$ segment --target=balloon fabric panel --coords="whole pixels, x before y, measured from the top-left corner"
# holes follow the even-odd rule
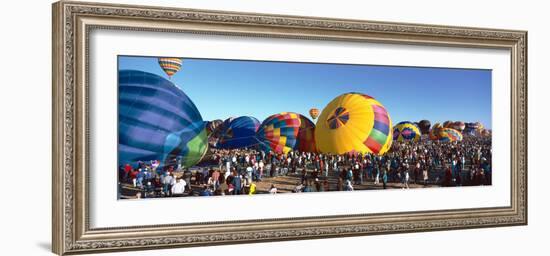
[[[182,91],[169,81],[159,76],[141,71],[121,70],[119,74],[119,125],[119,164],[132,163],[137,161],[160,160],[164,161],[176,156],[181,158],[185,161],[194,154],[203,155],[207,147],[189,148],[191,140],[206,144],[205,125],[200,114],[194,104]]]

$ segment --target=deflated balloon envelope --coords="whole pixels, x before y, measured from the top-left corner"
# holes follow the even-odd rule
[[[177,87],[169,81],[157,75],[140,71],[122,70],[119,74],[119,117],[118,160],[119,164],[134,164],[138,161],[160,160],[163,165],[170,165],[175,164],[175,160],[179,160],[185,166],[192,166],[199,162],[207,151],[207,137],[204,123],[200,114],[193,102]]]
[[[232,118],[227,120],[222,124],[218,140],[217,147],[225,149],[232,149],[250,147],[257,144],[257,141],[255,137],[257,131],[260,125],[260,123],[256,118],[248,116],[240,116],[242,117]]]

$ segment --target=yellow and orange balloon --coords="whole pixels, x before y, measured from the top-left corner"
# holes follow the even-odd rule
[[[358,93],[347,93],[339,96],[332,100],[322,111],[317,122],[315,130],[315,139],[317,150],[323,153],[343,154],[352,152],[357,153],[372,153],[378,155],[384,155],[389,149],[392,142],[392,124],[391,119],[387,111],[383,105],[369,95]]]

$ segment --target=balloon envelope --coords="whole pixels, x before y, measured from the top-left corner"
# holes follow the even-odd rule
[[[206,126],[207,131],[210,136],[223,122],[222,120],[218,119],[210,121],[209,121]]]
[[[414,123],[407,121],[403,121],[405,122],[401,122],[394,126],[393,131],[393,140],[402,141],[415,141],[415,142],[420,140],[421,134],[419,129]]]
[[[384,106],[369,95],[358,93],[347,93],[339,96],[334,99],[324,108],[319,117],[315,131],[315,140],[317,148],[320,152],[327,153],[341,154],[350,152],[371,153],[379,155],[386,153],[391,145],[392,139],[392,125],[390,117]]]
[[[432,140],[437,140],[439,136],[439,130],[443,128],[440,123],[436,123],[431,129],[429,133],[429,138]]]
[[[310,120],[306,117],[302,115],[299,115],[300,121],[300,126],[295,147],[293,148],[301,152],[317,152],[314,133],[315,131],[315,124]]]
[[[118,143],[118,154],[119,164],[133,164],[138,161],[161,160],[163,165],[173,164],[175,159],[179,159],[184,166],[193,166],[201,160],[207,149],[207,139],[205,125],[199,112],[192,101],[177,87],[169,81],[159,76],[141,71],[123,70],[119,72],[119,95],[118,104],[119,108],[118,121],[119,134]]]
[[[160,66],[166,74],[170,77],[172,76],[181,69],[182,63],[182,59],[180,58],[170,58],[166,57],[168,58],[160,58],[159,57],[158,62]]]
[[[289,112],[283,112],[281,113],[270,116],[263,121],[256,135],[258,141],[262,150],[267,151],[272,151],[276,153],[288,153],[295,147],[301,124],[300,114]]]
[[[429,133],[431,124],[430,121],[426,120],[421,120],[418,125],[420,130],[421,130],[422,134],[427,134]]]
[[[472,136],[477,136],[483,128],[483,126],[481,123],[477,122],[475,123],[471,122],[465,124],[464,134]]]
[[[224,149],[232,149],[249,147],[258,144],[255,136],[260,124],[256,118],[248,116],[240,116],[242,117],[232,118],[227,120],[221,128],[220,133],[219,140],[217,146]]]
[[[444,142],[448,142],[461,141],[463,138],[462,134],[458,131],[454,129],[450,128],[443,128],[439,130],[438,139],[440,141]]]
[[[460,121],[458,121],[454,122],[451,126],[451,128],[452,128],[461,132],[464,131],[465,127],[465,123]]]

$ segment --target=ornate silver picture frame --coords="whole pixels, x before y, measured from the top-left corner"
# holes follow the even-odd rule
[[[53,251],[59,255],[92,252],[244,243],[398,233],[521,225],[527,225],[527,32],[509,30],[444,26],[274,15],[270,14],[242,13],[155,7],[102,4],[63,1],[53,4],[53,60],[52,65],[53,129],[52,140],[53,162],[52,196],[53,200],[52,239]],[[91,228],[90,179],[90,81],[89,66],[92,59],[89,50],[91,32],[97,30],[158,32],[160,37],[164,33],[186,33],[251,37],[408,45],[456,47],[483,49],[502,49],[510,51],[511,117],[509,141],[511,145],[508,162],[511,170],[510,205],[480,208],[339,215],[228,221],[101,228]]]

